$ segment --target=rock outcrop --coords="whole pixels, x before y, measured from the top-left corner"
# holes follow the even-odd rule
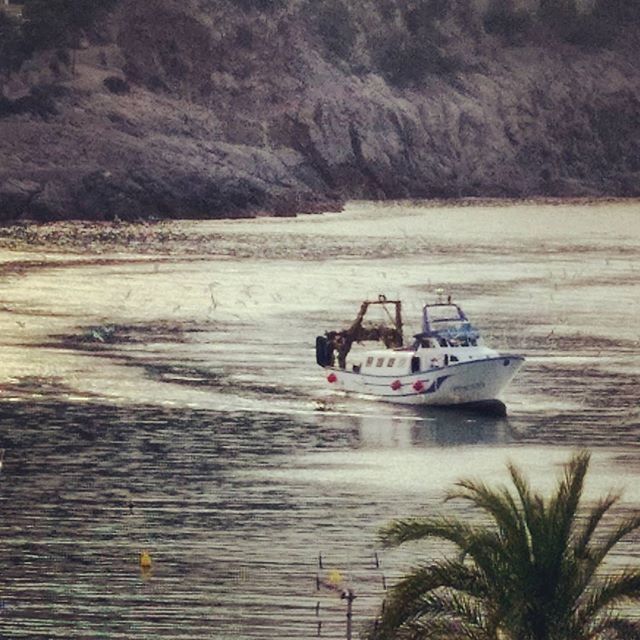
[[[434,48],[428,58],[415,59],[426,67],[422,75],[403,80],[393,65],[404,31],[398,31],[400,0],[387,1],[389,24],[372,3],[350,10],[351,30],[324,32],[307,0],[200,2],[196,0],[122,0],[101,27],[100,44],[86,44],[67,65],[52,52],[42,52],[4,83],[0,109],[0,220],[85,218],[228,217],[267,214],[284,215],[337,208],[347,198],[499,196],[512,197],[597,195],[640,196],[640,71],[634,61],[639,50],[637,28],[629,27],[607,48],[590,49],[535,32],[515,44],[483,32],[480,12],[462,0],[454,4],[458,9],[433,17]]]

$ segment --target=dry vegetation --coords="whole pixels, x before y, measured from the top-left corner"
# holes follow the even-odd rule
[[[544,0],[524,7],[509,0],[489,0],[482,6],[471,0],[214,0],[114,0],[112,6],[78,0],[28,0],[22,24],[0,13],[0,151],[6,159],[0,170],[0,219],[114,218],[252,215],[262,212],[286,214],[338,206],[344,198],[435,197],[483,196],[494,197],[636,195],[640,192],[639,73],[631,61],[637,56],[640,0],[598,0],[587,13],[571,0]]]

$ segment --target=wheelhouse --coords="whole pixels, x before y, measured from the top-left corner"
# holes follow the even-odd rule
[[[483,345],[479,331],[472,325],[459,305],[449,301],[445,303],[440,302],[423,305],[422,332],[414,336],[414,348],[442,348],[475,347]]]

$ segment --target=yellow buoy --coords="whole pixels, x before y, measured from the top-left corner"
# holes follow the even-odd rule
[[[151,568],[152,564],[152,560],[150,555],[147,550],[143,550],[140,555],[140,558],[139,562],[140,566],[143,570],[147,570]]]
[[[339,586],[342,582],[343,579],[341,574],[338,570],[334,569],[330,571],[328,578],[329,583],[333,585],[334,586]]]

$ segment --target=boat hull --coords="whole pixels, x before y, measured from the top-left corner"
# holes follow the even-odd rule
[[[330,367],[326,367],[328,384],[336,390],[372,396],[384,401],[401,404],[426,405],[454,405],[499,400],[503,391],[524,363],[524,357],[512,355],[503,355],[496,357],[473,360],[402,376],[374,375]]]

